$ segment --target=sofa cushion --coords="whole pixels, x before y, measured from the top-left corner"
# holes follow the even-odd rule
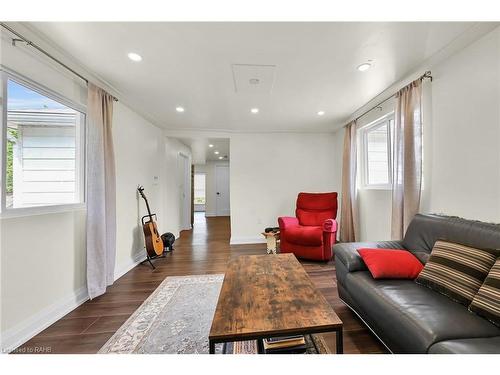
[[[432,344],[439,341],[466,338],[500,336],[500,329],[484,319],[471,312],[464,306],[453,301],[447,297],[421,286],[410,280],[374,280],[368,271],[347,273],[344,287],[360,309],[359,314],[377,334],[394,352],[403,353],[425,353]]]
[[[312,226],[295,226],[297,227],[292,227],[286,230],[286,239],[288,242],[308,246],[321,246],[323,239],[323,231],[322,227]]]
[[[494,325],[500,326],[500,258],[498,258],[493,266],[490,270],[484,282],[475,296],[469,308],[471,310],[491,321]]]
[[[409,249],[413,252],[425,252],[430,253],[436,241],[441,240],[463,244],[469,246],[480,248],[500,249],[500,225],[464,219],[456,217],[437,215],[429,215],[417,214],[410,223],[405,234],[403,241],[404,248]]]
[[[496,251],[492,250],[483,250],[463,245],[439,240],[435,244],[430,257],[423,270],[415,281],[420,284],[447,296],[452,299],[467,306],[471,303],[495,261],[497,256]]]
[[[431,354],[500,354],[500,336],[495,337],[479,338],[441,341],[435,344],[430,347],[428,353]]]
[[[423,267],[422,263],[413,255],[406,250],[391,249],[361,248],[358,252],[367,266],[373,278],[378,279],[415,279],[419,274]]]

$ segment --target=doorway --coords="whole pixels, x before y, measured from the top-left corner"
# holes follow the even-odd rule
[[[230,180],[229,182],[230,174],[229,165],[215,165],[216,185],[216,216],[230,216],[230,187],[229,189]]]
[[[191,167],[188,156],[183,154],[184,153],[179,153],[179,169],[178,167],[180,185],[179,186],[180,203],[179,208],[180,212],[180,230],[188,230],[192,229],[191,222]]]
[[[195,172],[194,175],[194,182],[193,180],[194,188],[193,200],[194,208],[194,212],[206,212],[206,173]]]

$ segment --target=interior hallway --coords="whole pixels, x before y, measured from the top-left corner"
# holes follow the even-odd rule
[[[173,252],[167,254],[165,258],[153,261],[157,269],[152,270],[148,264],[138,265],[115,282],[113,286],[109,287],[107,293],[91,301],[86,302],[17,349],[18,353],[96,353],[106,342],[167,276],[175,276],[224,273],[227,263],[231,257],[246,254],[265,254],[265,244],[229,246],[230,232],[230,217],[215,217],[205,218],[203,213],[195,213],[195,222],[192,230],[181,232],[180,238],[176,240]],[[344,323],[344,353],[383,353],[385,349],[359,320],[338,298],[335,280],[334,261],[328,263],[302,262],[313,282],[326,297]],[[335,353],[335,334],[323,334],[331,351]]]

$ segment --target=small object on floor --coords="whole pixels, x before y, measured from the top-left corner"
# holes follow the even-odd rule
[[[277,254],[278,250],[278,245],[280,240],[280,236],[279,227],[277,231],[262,232],[262,235],[266,238],[267,248],[267,254]],[[270,228],[266,228],[266,230],[268,229]]]
[[[265,228],[264,232],[267,233],[271,232],[275,232],[275,233],[279,232],[279,227],[268,227],[266,228]]]
[[[165,249],[169,249],[166,251],[172,251],[174,250],[173,245],[175,241],[175,237],[172,233],[168,232],[163,234],[162,233],[161,237]]]

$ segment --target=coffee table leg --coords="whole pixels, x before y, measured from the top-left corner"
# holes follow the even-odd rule
[[[343,328],[341,327],[336,333],[336,350],[337,354],[343,354]]]
[[[264,346],[263,341],[263,339],[257,339],[257,344],[258,354],[265,354]]]
[[[214,342],[211,340],[209,340],[209,354],[215,354],[215,342]]]

